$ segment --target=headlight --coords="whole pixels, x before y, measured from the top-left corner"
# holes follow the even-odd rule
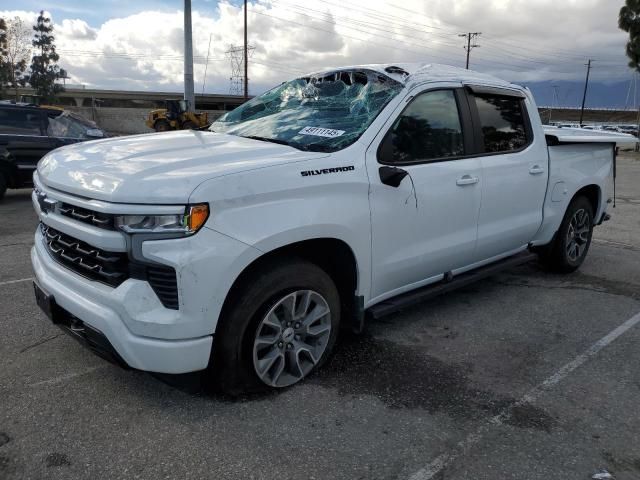
[[[115,217],[115,223],[116,227],[128,233],[181,233],[187,235],[195,234],[205,223],[209,215],[209,208],[207,204],[199,204],[187,206],[184,214],[154,215],[121,215]]]

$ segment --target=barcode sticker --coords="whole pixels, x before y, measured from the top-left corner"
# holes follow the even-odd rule
[[[330,138],[342,136],[346,131],[325,128],[317,127],[313,127],[307,126],[302,129],[298,134],[305,135],[309,135],[313,136],[326,137]]]

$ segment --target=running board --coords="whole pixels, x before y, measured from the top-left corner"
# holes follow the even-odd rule
[[[398,310],[432,298],[439,295],[456,289],[461,288],[510,268],[518,266],[529,262],[537,258],[537,254],[526,251],[521,253],[462,274],[454,277],[449,281],[446,281],[447,276],[445,273],[445,280],[408,292],[386,300],[379,303],[366,310],[366,314],[369,319],[375,320],[398,311]]]

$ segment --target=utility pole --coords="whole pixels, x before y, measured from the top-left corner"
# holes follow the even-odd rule
[[[195,107],[194,78],[193,69],[193,57],[192,34],[191,7],[191,0],[185,0],[184,3],[184,99],[188,102],[188,111],[194,111]]]
[[[244,96],[245,102],[248,98],[248,52],[247,29],[247,0],[244,0]]]
[[[553,94],[551,108],[549,114],[548,123],[551,124],[551,121],[554,107],[555,107],[558,102],[558,85],[552,85],[553,90]]]
[[[466,69],[469,70],[470,60],[470,53],[473,48],[481,47],[475,43],[476,38],[482,34],[481,32],[470,32],[466,33],[457,35],[460,37],[465,37],[467,40],[467,46],[465,47],[466,53]]]
[[[585,84],[582,103],[580,119],[580,125],[582,128],[583,122],[584,112],[587,93],[590,73],[592,60],[590,59],[589,58],[587,65],[586,63],[587,69],[587,71]]]

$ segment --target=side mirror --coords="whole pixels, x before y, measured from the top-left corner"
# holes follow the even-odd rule
[[[103,131],[99,129],[88,129],[85,133],[86,136],[92,138],[104,138],[105,136]]]
[[[379,168],[379,174],[381,182],[386,185],[396,188],[400,185],[403,179],[408,175],[407,171],[397,167],[383,166]]]

